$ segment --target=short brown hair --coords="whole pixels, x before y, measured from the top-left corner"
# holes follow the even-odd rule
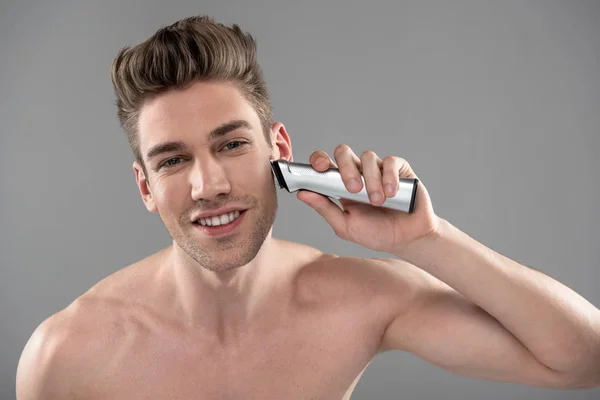
[[[117,99],[118,116],[121,126],[127,134],[129,143],[135,158],[142,166],[146,175],[146,170],[139,146],[138,123],[140,109],[145,100],[174,88],[183,88],[197,81],[207,81],[212,80],[234,83],[254,108],[260,119],[263,133],[268,144],[272,148],[269,136],[272,119],[272,107],[263,72],[257,60],[255,39],[248,33],[243,32],[236,23],[229,27],[204,14],[183,19],[160,29],[153,35],[133,48],[125,47],[120,50],[111,67],[111,77]]]

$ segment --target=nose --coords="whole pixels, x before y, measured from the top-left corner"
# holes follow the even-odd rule
[[[223,166],[211,158],[202,160],[198,160],[194,166],[190,173],[190,179],[192,191],[191,194],[193,200],[198,201],[204,199],[214,199],[220,194],[228,194],[231,190],[231,185],[228,178],[227,173]]]

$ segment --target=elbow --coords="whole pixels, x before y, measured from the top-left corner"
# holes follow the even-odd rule
[[[588,356],[587,362],[581,362],[581,366],[578,370],[563,374],[564,379],[561,383],[563,388],[567,390],[578,390],[591,389],[600,387],[600,347],[598,351],[593,353],[591,360]]]
[[[600,387],[600,320],[598,320],[593,331],[592,337],[587,343],[591,343],[585,351],[585,354],[581,354],[576,358],[572,358],[571,363],[572,367],[568,369],[564,369],[563,376],[565,376],[564,382],[564,388],[568,390],[574,390],[591,389]]]
[[[558,388],[565,390],[583,390],[592,389],[600,387],[600,375],[597,371],[595,377],[588,377],[579,375],[577,376],[571,376],[563,380]]]

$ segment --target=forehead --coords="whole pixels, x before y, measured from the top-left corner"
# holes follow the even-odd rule
[[[254,129],[260,129],[260,119],[251,105],[243,96],[237,87],[233,84],[218,82],[196,82],[190,87],[180,90],[172,90],[157,96],[145,102],[141,108],[138,124],[138,131],[142,155],[150,147],[161,142],[177,140],[191,142],[205,139],[210,131],[228,121],[233,120],[247,120]]]

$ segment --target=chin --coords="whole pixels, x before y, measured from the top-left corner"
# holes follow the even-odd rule
[[[236,233],[229,236],[217,237],[211,237],[198,232],[197,228],[188,226],[179,226],[173,230],[169,230],[176,245],[180,248],[190,257],[204,268],[216,272],[221,272],[233,270],[248,264],[254,259],[263,246],[271,231],[278,208],[277,194],[272,193],[261,206],[248,208],[245,222]]]
[[[264,220],[252,225],[255,228],[249,234],[243,235],[234,235],[230,237],[216,238],[206,238],[206,240],[198,240],[198,235],[186,235],[175,240],[178,246],[189,256],[205,269],[215,272],[222,272],[231,271],[244,266],[253,261],[263,246],[269,234],[272,224],[267,224]]]
[[[242,243],[235,243],[231,247],[229,246],[225,249],[221,248],[212,250],[200,247],[196,242],[190,242],[180,246],[185,252],[203,268],[215,272],[225,272],[234,270],[249,264],[256,256],[261,248],[262,244],[255,241],[245,241]]]

